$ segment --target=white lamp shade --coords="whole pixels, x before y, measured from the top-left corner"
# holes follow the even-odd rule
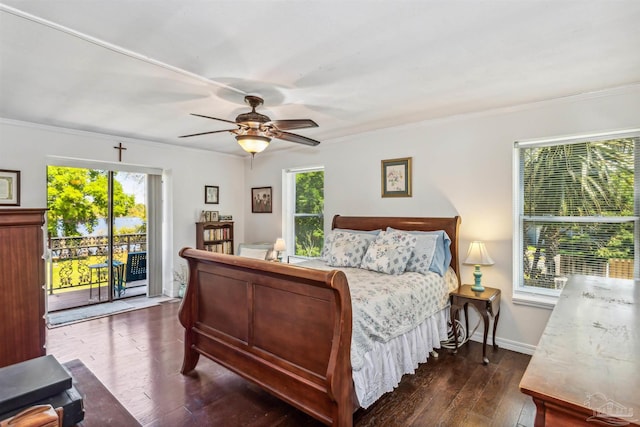
[[[285,242],[282,238],[278,238],[275,243],[274,246],[274,250],[278,252],[284,251],[286,250],[286,246]]]
[[[246,135],[240,135],[235,137],[240,146],[247,152],[252,154],[259,153],[266,149],[270,142],[270,138],[260,136]]]
[[[484,265],[486,266],[495,264],[493,260],[490,256],[487,251],[484,243],[480,241],[473,241],[470,245],[464,264],[477,265]]]

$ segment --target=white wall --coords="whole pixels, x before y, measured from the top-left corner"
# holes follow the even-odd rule
[[[534,348],[547,322],[551,310],[513,304],[511,300],[512,282],[512,158],[514,141],[534,138],[638,127],[640,123],[640,85],[630,87],[503,110],[426,122],[401,128],[389,129],[326,142],[315,148],[298,148],[285,152],[265,152],[256,156],[252,168],[245,168],[246,198],[251,187],[273,186],[273,214],[251,214],[250,205],[245,205],[245,235],[248,241],[274,241],[281,234],[281,175],[284,168],[325,165],[325,229],[329,229],[333,215],[445,216],[462,215],[460,235],[462,258],[472,240],[484,240],[496,265],[483,268],[483,283],[502,289],[502,309],[497,333],[499,346],[530,353]],[[381,198],[381,159],[413,157],[413,198]],[[462,266],[462,282],[473,283],[472,266]]]
[[[497,264],[484,270],[483,283],[503,290],[501,317],[498,329],[499,345],[528,353],[536,345],[549,316],[550,310],[513,304],[511,300],[512,272],[512,143],[517,140],[636,127],[640,126],[640,85],[531,105],[524,107],[432,121],[325,142],[316,148],[297,147],[287,151],[267,151],[256,156],[251,169],[247,159],[147,142],[112,137],[103,135],[29,126],[5,120],[0,122],[0,169],[20,169],[22,182],[21,207],[46,207],[46,165],[48,156],[61,156],[117,163],[117,151],[112,148],[121,140],[126,148],[122,162],[165,169],[168,212],[165,216],[169,244],[164,269],[164,292],[174,296],[176,291],[171,276],[173,264],[182,262],[176,253],[184,246],[195,246],[194,222],[202,209],[216,210],[234,216],[236,242],[274,241],[281,233],[282,170],[286,168],[325,165],[325,228],[329,229],[333,214],[354,215],[441,216],[461,215],[461,248],[463,257],[470,240],[483,239]],[[380,198],[380,160],[408,156],[413,157],[413,198]],[[251,214],[250,187],[273,186],[273,214]],[[203,205],[203,189],[206,184],[220,186],[220,205]],[[463,282],[472,281],[472,266],[462,266]]]
[[[236,243],[244,240],[243,220],[245,199],[238,196],[244,192],[243,158],[194,149],[180,148],[164,144],[140,141],[84,132],[74,132],[48,127],[35,127],[25,123],[4,120],[0,122],[0,169],[21,170],[21,208],[44,208],[47,203],[46,167],[52,156],[110,162],[117,168],[118,151],[113,148],[120,142],[128,149],[123,152],[123,164],[151,167],[164,170],[164,189],[167,209],[164,214],[163,240],[169,244],[164,249],[163,270],[163,290],[166,295],[177,296],[177,284],[173,283],[172,272],[179,264],[186,264],[178,255],[178,251],[185,246],[195,247],[195,224],[202,210],[217,210],[224,214],[231,214],[236,222],[235,233]],[[204,185],[218,185],[220,190],[220,205],[204,205]]]

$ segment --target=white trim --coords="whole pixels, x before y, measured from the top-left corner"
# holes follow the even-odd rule
[[[640,217],[632,216],[555,216],[529,216],[526,215],[522,216],[522,220],[541,222],[547,222],[578,223],[619,223],[634,222],[638,221]]]
[[[529,355],[533,355],[537,347],[533,345],[516,341],[514,341],[498,337],[496,337],[496,343],[499,348],[517,352]],[[469,339],[475,342],[483,343],[483,332],[477,331]],[[488,352],[492,350],[492,338],[490,334],[487,339],[487,344],[488,356],[490,359],[490,353]]]
[[[134,138],[112,134],[103,133],[56,126],[5,118],[0,117],[0,124],[46,131],[52,132],[63,133],[76,136],[83,136],[92,138],[120,142],[124,142],[142,144],[156,147],[160,145],[187,150],[214,152],[218,155],[232,157],[236,158],[245,156],[221,152],[213,150],[208,150],[191,146],[185,146],[168,142],[157,141],[148,139]]]
[[[604,140],[628,138],[636,137],[640,136],[640,128],[634,128],[630,129],[614,130],[609,131],[586,134],[569,135],[554,137],[539,139],[533,139],[518,141],[515,142],[515,148],[529,148],[539,146],[547,146],[562,145],[574,143],[591,142],[596,142],[599,140]]]
[[[89,169],[108,170],[120,171],[127,172],[142,173],[150,175],[162,175],[162,169],[154,167],[130,164],[126,163],[91,160],[58,156],[52,155],[47,155],[46,160],[48,165],[52,165],[66,167],[85,168]]]
[[[537,289],[536,293],[523,291],[519,289],[514,289],[512,296],[512,301],[514,304],[534,307],[538,308],[553,309],[557,302],[559,296],[547,295],[538,292],[542,291]]]
[[[554,137],[542,139],[527,140],[514,143],[512,162],[512,189],[514,197],[513,204],[513,232],[512,263],[513,303],[541,308],[554,308],[560,291],[541,288],[524,287],[522,258],[523,248],[522,234],[523,228],[523,221],[558,222],[569,223],[618,223],[633,222],[636,230],[640,227],[640,216],[637,216],[640,209],[639,191],[640,186],[637,180],[634,188],[635,212],[636,216],[620,216],[616,217],[594,216],[573,217],[561,216],[528,216],[522,214],[523,210],[522,201],[523,189],[521,159],[521,150],[531,148],[586,142],[596,142],[604,140],[627,138],[640,138],[640,128],[618,130],[577,135]],[[636,276],[640,270],[640,256],[638,256],[640,245],[640,239],[635,238],[634,272]],[[635,160],[635,176],[637,177],[640,170],[640,160],[636,153]],[[640,148],[636,145],[635,152],[640,152]]]

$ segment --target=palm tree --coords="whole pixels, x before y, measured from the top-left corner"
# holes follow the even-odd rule
[[[634,138],[594,142],[587,142],[529,148],[522,151],[524,187],[523,215],[536,217],[547,216],[620,216],[633,214],[633,188],[634,171],[633,166]],[[529,246],[535,246],[533,261],[525,272],[536,286],[546,286],[540,282],[552,280],[554,269],[553,259],[558,253],[568,231],[575,235],[581,236],[597,246],[593,252],[597,252],[598,246],[606,246],[614,235],[620,232],[620,228],[597,223],[586,224],[555,222],[550,217],[550,221],[525,221],[524,240],[524,257],[528,264],[527,250]],[[539,268],[539,262],[544,252],[544,269]]]

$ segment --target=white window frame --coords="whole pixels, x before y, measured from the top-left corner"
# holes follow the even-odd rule
[[[629,129],[625,130],[614,131],[582,135],[566,136],[554,138],[519,141],[514,142],[513,159],[513,196],[514,200],[513,211],[513,293],[512,298],[514,303],[547,308],[553,308],[557,302],[560,290],[533,287],[524,285],[522,248],[522,229],[524,220],[549,220],[549,217],[535,217],[523,215],[523,202],[522,197],[524,191],[520,158],[520,149],[541,146],[563,145],[575,143],[627,138],[640,138],[640,129]],[[635,231],[640,230],[640,144],[635,144],[634,183],[634,216],[630,217],[550,217],[559,222],[599,222],[608,223],[632,221],[635,223]],[[640,269],[640,239],[636,238],[634,245],[634,275],[638,276]]]
[[[284,254],[285,259],[291,256],[296,256],[294,244],[295,240],[295,234],[294,221],[296,216],[299,216],[295,213],[296,187],[296,174],[320,171],[325,171],[324,166],[310,166],[308,167],[303,167],[284,169],[282,175],[282,186],[283,190],[282,207],[282,224],[283,236],[286,246],[286,250]]]

